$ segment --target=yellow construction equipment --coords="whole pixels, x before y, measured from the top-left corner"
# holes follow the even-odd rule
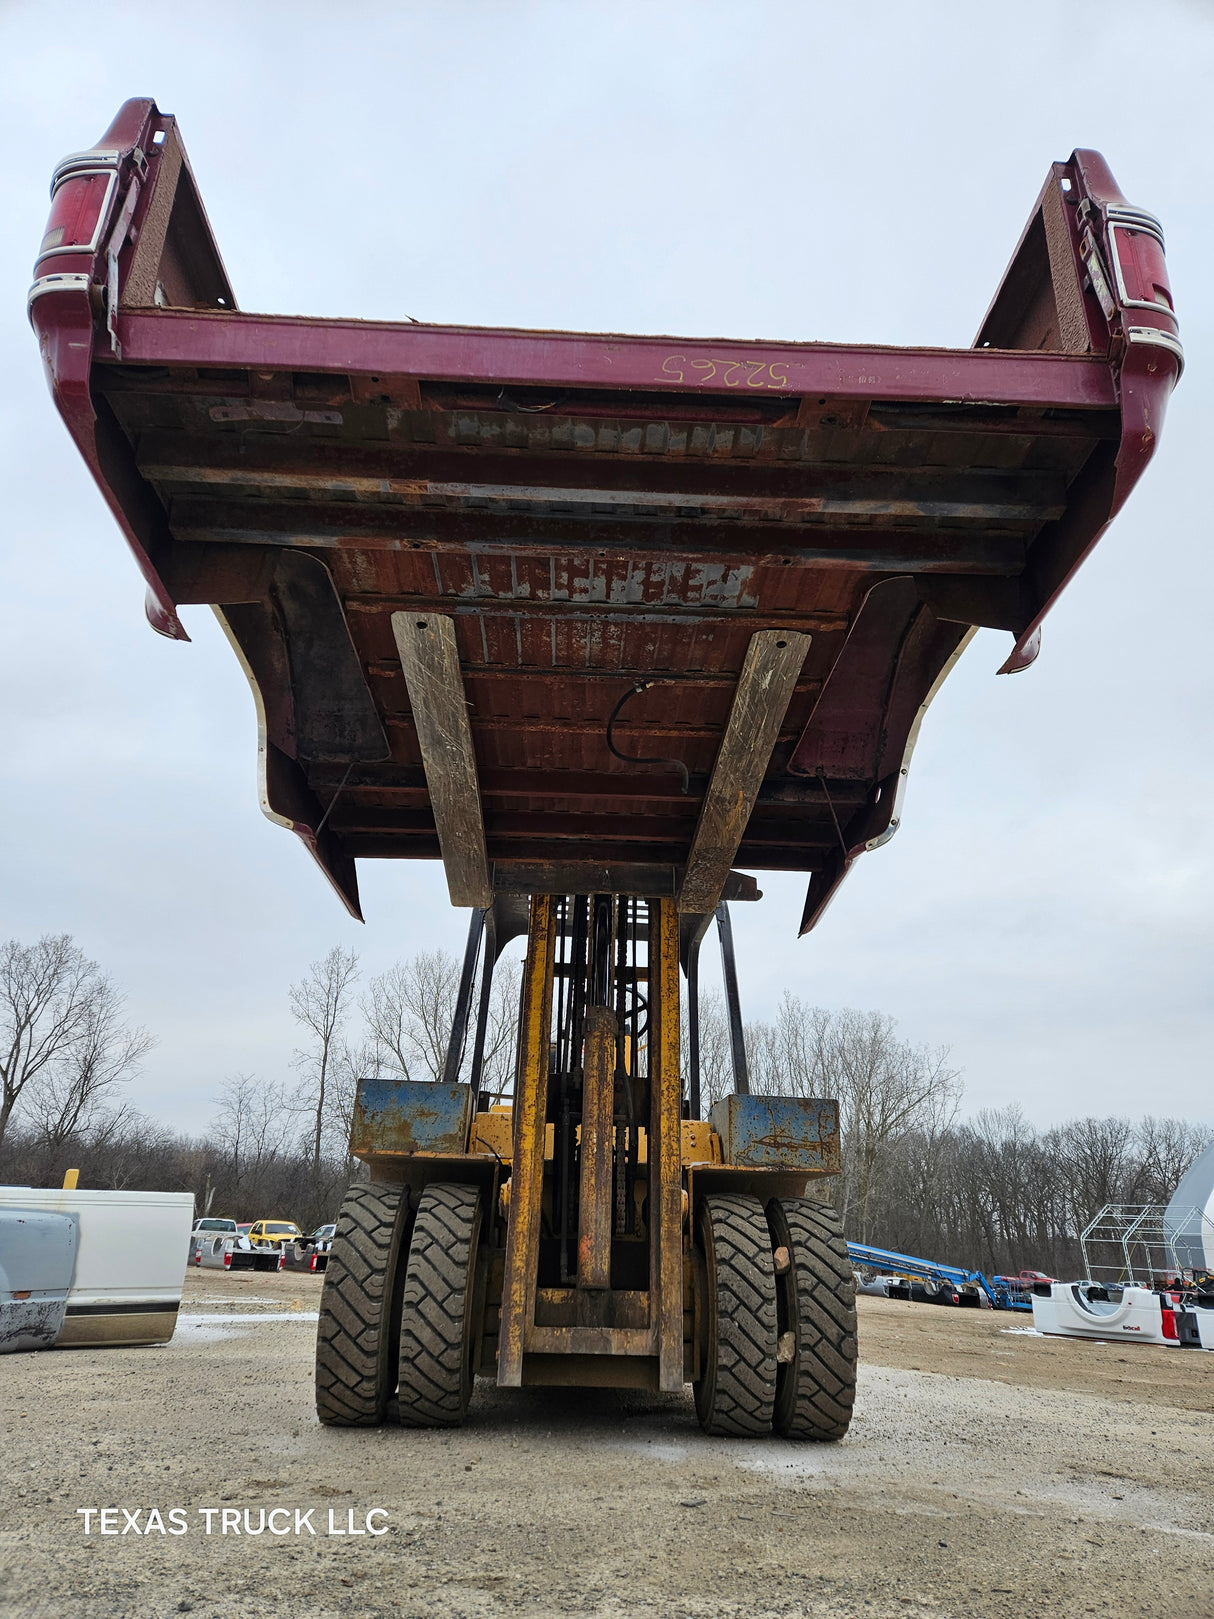
[[[856,1358],[853,1275],[835,1213],[808,1193],[810,1182],[839,1170],[838,1111],[833,1100],[750,1096],[740,1038],[736,1041],[735,1092],[699,1120],[698,1029],[690,1029],[686,1087],[681,1073],[681,981],[685,973],[694,1018],[699,944],[715,913],[724,949],[731,1027],[740,1032],[728,911],[680,916],[673,898],[543,894],[474,911],[444,1084],[362,1080],[350,1144],[372,1177],[347,1193],[327,1269],[318,1342],[317,1406],[322,1422],[366,1426],[396,1414],[406,1426],[450,1425],[463,1420],[476,1374],[506,1386],[563,1385],[674,1390],[693,1384],[700,1421],[709,1433],[834,1439],[846,1432],[852,1408]],[[528,936],[512,1107],[481,1107],[484,1030],[495,965],[503,946],[525,928]],[[474,1029],[468,1079],[461,1073],[469,1028]],[[479,965],[479,1004],[471,1017]]]

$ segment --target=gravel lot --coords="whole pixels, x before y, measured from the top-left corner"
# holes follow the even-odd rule
[[[600,1616],[605,1619],[807,1616],[1163,1615],[1214,1616],[1214,1354],[1051,1340],[1025,1334],[1026,1317],[861,1299],[861,1392],[850,1438],[834,1447],[707,1440],[698,1430],[690,1397],[510,1391],[479,1384],[467,1427],[453,1433],[337,1432],[317,1426],[310,1398],[317,1277],[191,1273],[177,1335],[168,1347],[10,1356],[0,1360],[0,1615],[8,1616],[299,1616]],[[182,1511],[185,1535],[84,1532],[78,1507],[127,1509],[144,1528],[151,1508]],[[258,1527],[263,1509],[289,1534],[220,1534],[224,1508]],[[364,1526],[372,1508],[380,1535],[327,1532]],[[317,1531],[293,1532],[297,1509]]]

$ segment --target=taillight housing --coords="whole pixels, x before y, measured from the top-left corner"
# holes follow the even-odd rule
[[[95,254],[99,249],[111,201],[118,183],[119,153],[94,152],[66,159],[56,170],[52,183],[52,204],[46,231],[38,255],[39,260],[66,254]]]
[[[1126,206],[1110,206],[1107,211],[1113,270],[1122,307],[1152,309],[1174,317],[1174,308],[1164,253],[1163,235],[1157,220],[1146,211]]]

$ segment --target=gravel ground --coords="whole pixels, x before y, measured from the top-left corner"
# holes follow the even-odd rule
[[[837,1447],[706,1439],[687,1397],[502,1390],[479,1384],[467,1427],[454,1433],[322,1431],[311,1412],[311,1365],[318,1278],[193,1272],[174,1342],[162,1348],[70,1351],[0,1359],[0,1615],[226,1619],[262,1615],[479,1619],[571,1615],[608,1619],[772,1619],[778,1616],[1131,1616],[1214,1616],[1214,1354],[1045,1339],[1024,1333],[1025,1317],[861,1299],[861,1391],[851,1435]],[[116,1508],[112,1527],[147,1526],[150,1508],[185,1535],[85,1532],[78,1508]],[[252,1529],[275,1507],[289,1534],[222,1534],[222,1513],[248,1510]],[[327,1532],[365,1527],[370,1511],[379,1535]]]

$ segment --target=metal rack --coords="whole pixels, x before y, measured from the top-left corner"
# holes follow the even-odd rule
[[[1084,1229],[1080,1239],[1087,1281],[1152,1286],[1157,1278],[1174,1278],[1187,1269],[1178,1259],[1175,1240],[1180,1229],[1191,1234],[1199,1230],[1210,1240],[1214,1239],[1214,1223],[1205,1212],[1195,1207],[1190,1211],[1180,1211],[1182,1218],[1178,1224],[1177,1211],[1169,1213],[1162,1204],[1105,1204]]]

